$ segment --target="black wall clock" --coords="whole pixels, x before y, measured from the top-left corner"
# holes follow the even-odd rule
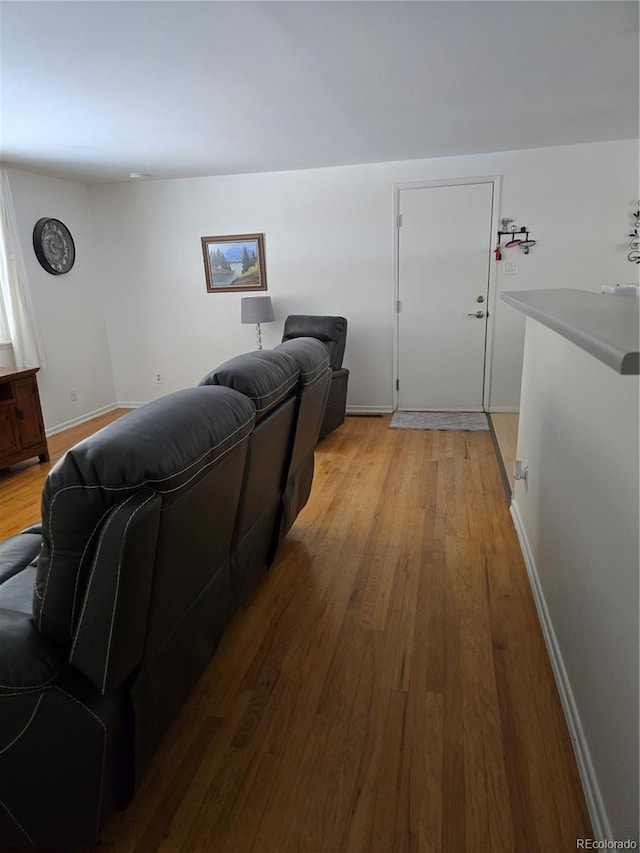
[[[60,275],[69,272],[73,266],[75,259],[75,247],[73,239],[69,230],[62,222],[54,218],[45,217],[38,220],[33,230],[33,245],[35,253],[42,267],[51,274]]]

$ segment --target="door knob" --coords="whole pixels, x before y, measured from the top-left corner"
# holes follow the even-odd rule
[[[467,316],[471,317],[475,317],[479,319],[483,318],[485,315],[483,311],[479,310],[476,312],[467,314]]]

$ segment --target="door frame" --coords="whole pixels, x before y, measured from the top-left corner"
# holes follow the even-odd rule
[[[394,317],[393,324],[393,386],[392,391],[393,411],[398,411],[399,347],[399,234],[400,192],[404,190],[483,183],[491,183],[493,187],[493,197],[491,219],[491,238],[499,231],[502,175],[484,175],[467,177],[396,183],[393,187],[393,302],[392,309]],[[491,387],[491,376],[492,354],[495,307],[497,301],[496,286],[497,264],[494,252],[490,250],[490,258],[488,276],[487,315],[484,362],[483,411],[488,411]],[[492,238],[489,247],[493,246]]]

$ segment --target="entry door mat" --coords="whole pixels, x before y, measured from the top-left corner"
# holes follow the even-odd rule
[[[393,429],[464,431],[489,431],[489,426],[486,414],[481,412],[405,412],[395,411],[389,426]]]

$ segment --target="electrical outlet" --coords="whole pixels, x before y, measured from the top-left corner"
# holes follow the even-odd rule
[[[504,261],[502,267],[502,271],[504,275],[513,275],[518,274],[518,261]]]
[[[161,384],[163,383],[163,379],[161,374],[157,372],[156,377],[156,382],[157,384]]]
[[[69,395],[70,393],[70,399],[73,403],[77,401],[77,393],[76,389],[72,387],[70,390]]]

